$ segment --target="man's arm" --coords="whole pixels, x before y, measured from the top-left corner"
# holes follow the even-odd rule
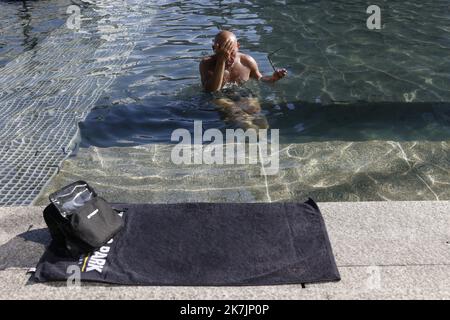
[[[245,60],[248,67],[249,67],[251,71],[250,73],[250,77],[257,80],[261,80],[261,81],[273,83],[281,79],[287,75],[287,70],[285,69],[279,69],[275,71],[272,75],[273,76],[263,76],[260,72],[257,64],[253,57],[246,55]]]
[[[223,79],[225,70],[225,60],[217,59],[215,67],[213,72],[210,71],[206,61],[202,60],[199,67],[201,76],[202,85],[206,91],[211,92],[219,90],[222,86]]]
[[[233,48],[233,39],[228,39],[221,47],[217,46],[215,50],[216,54],[216,61],[213,73],[210,71],[205,60],[200,63],[200,70],[202,81],[203,86],[205,90],[210,92],[218,90],[222,88],[226,62],[230,55]]]

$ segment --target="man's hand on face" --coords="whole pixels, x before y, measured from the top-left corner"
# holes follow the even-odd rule
[[[287,75],[287,70],[283,68],[284,69],[278,69],[274,72],[272,76],[273,80],[273,81],[277,81],[283,78]]]
[[[232,56],[232,55],[234,48],[234,42],[232,39],[228,39],[221,45],[216,43],[214,46],[215,53],[217,54],[218,58],[224,61],[229,61]]]

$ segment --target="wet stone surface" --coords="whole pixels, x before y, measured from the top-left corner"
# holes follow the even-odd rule
[[[49,193],[75,180],[82,179],[87,181],[103,196],[110,202],[147,202],[162,203],[185,202],[257,202],[280,201],[302,201],[310,197],[318,201],[369,201],[392,200],[450,200],[450,150],[448,141],[434,142],[396,142],[390,141],[338,142],[318,142],[280,145],[279,172],[275,175],[262,175],[260,164],[228,165],[175,165],[171,160],[171,152],[174,145],[151,144],[133,147],[111,148],[82,148],[76,157],[72,157],[65,161],[60,171],[46,187],[34,204],[46,204]]]

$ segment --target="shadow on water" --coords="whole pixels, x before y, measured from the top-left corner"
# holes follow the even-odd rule
[[[437,141],[450,140],[450,103],[440,102],[366,102],[325,104],[297,101],[284,103],[261,102],[262,112],[272,129],[280,129],[280,143],[302,143],[326,141],[370,141],[374,140],[397,141]],[[91,145],[98,147],[131,146],[149,143],[171,143],[171,133],[178,128],[188,129],[193,134],[194,120],[202,120],[203,129],[217,128],[223,131],[234,126],[223,121],[223,116],[211,102],[212,97],[207,94],[196,94],[181,99],[162,97],[157,97],[147,103],[119,104],[112,107],[98,107],[92,111],[84,123],[80,124],[83,147]],[[159,107],[157,115],[151,105],[166,105],[164,110]]]

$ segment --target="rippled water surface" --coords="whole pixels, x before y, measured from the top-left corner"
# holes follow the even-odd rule
[[[373,31],[366,29],[366,1],[254,1],[144,1],[136,3],[152,14],[152,21],[142,33],[133,37],[136,45],[126,64],[109,90],[102,95],[93,111],[81,126],[84,145],[113,146],[169,141],[171,131],[182,126],[192,130],[192,120],[203,120],[205,127],[226,127],[209,96],[202,93],[199,83],[198,66],[201,57],[211,54],[211,40],[220,28],[232,29],[237,35],[243,52],[250,54],[256,59],[262,72],[269,75],[272,71],[266,55],[282,47],[272,58],[276,66],[288,68],[289,76],[273,86],[254,83],[247,84],[259,97],[263,107],[263,113],[271,127],[281,129],[281,135],[285,142],[336,139],[350,140],[379,139],[440,139],[439,135],[448,136],[450,127],[448,105],[436,107],[431,102],[450,102],[450,17],[448,1],[378,1],[382,11],[382,29]],[[22,51],[31,50],[53,29],[64,26],[68,1],[2,1],[0,64],[4,64]],[[336,101],[350,103],[347,107],[329,105]],[[80,2],[85,13],[95,6]],[[411,105],[406,102],[426,102],[419,105]]]
[[[46,1],[34,1],[0,0],[0,68],[8,62],[12,60],[20,54],[27,50],[31,50],[49,34],[53,30],[63,25],[65,21],[64,13],[69,5],[71,4],[70,0]]]
[[[209,98],[200,92],[198,66],[201,57],[210,54],[211,40],[220,27],[234,30],[241,43],[241,50],[252,55],[258,62],[263,73],[270,74],[272,70],[267,59],[267,54],[282,47],[273,57],[275,65],[289,69],[289,76],[273,86],[253,83],[247,85],[260,96],[264,113],[271,127],[280,128],[285,141],[376,139],[438,139],[449,136],[450,105],[436,109],[432,104],[410,105],[406,102],[450,102],[450,19],[448,1],[381,1],[383,30],[369,31],[366,26],[365,1],[260,1],[171,1],[155,7],[155,19],[140,39],[124,73],[100,102],[82,128],[86,144],[104,146],[159,141],[167,141],[172,130],[181,127],[192,129],[192,119],[203,120],[205,127],[225,127]],[[321,104],[330,104],[333,100],[353,103],[349,107],[321,108]],[[378,105],[376,102],[394,102],[388,105]],[[374,102],[371,106],[359,101]]]
[[[343,142],[370,142],[372,146],[395,146],[402,142],[420,145],[421,154],[441,153],[438,165],[445,170],[431,176],[444,183],[439,188],[445,188],[449,164],[441,162],[450,153],[446,141],[450,140],[450,16],[448,1],[376,1],[381,8],[382,30],[368,30],[366,24],[368,3],[364,1],[277,1],[257,0],[223,1],[124,1],[124,6],[114,7],[116,0],[107,10],[108,2],[52,0],[42,1],[8,1],[0,0],[0,76],[16,58],[36,56],[52,40],[64,39],[56,49],[55,56],[73,55],[72,63],[76,62],[76,67],[66,68],[64,77],[58,67],[45,81],[70,81],[70,71],[75,78],[81,68],[87,77],[94,75],[100,89],[90,101],[94,107],[80,125],[82,147],[126,147],[154,143],[169,143],[172,130],[179,128],[193,129],[193,120],[202,120],[204,128],[227,128],[233,125],[225,121],[211,101],[211,96],[202,92],[197,66],[202,57],[211,54],[212,37],[222,28],[233,30],[239,39],[242,51],[256,58],[262,73],[270,75],[273,71],[266,56],[277,49],[272,59],[275,66],[288,68],[288,77],[273,85],[249,81],[245,86],[257,96],[262,106],[261,116],[265,117],[270,127],[280,129],[281,143],[326,143],[339,149]],[[81,30],[69,32],[65,24],[67,18],[66,9],[69,4],[78,4],[82,10]],[[11,82],[5,95],[19,95],[19,83],[21,88],[41,73],[33,66],[16,83]],[[91,29],[95,19],[100,19],[103,25],[116,30],[125,27],[120,41],[103,38],[107,32]],[[98,53],[99,49],[110,50],[108,57],[89,57],[87,49]],[[77,97],[93,92],[92,85],[78,89]],[[75,37],[84,38],[77,62]],[[121,41],[128,45],[127,53],[114,53]],[[47,96],[62,97],[62,84],[59,92],[46,92]],[[316,160],[323,161],[325,154],[315,153]],[[132,14],[128,23],[124,23],[128,9]],[[393,160],[381,159],[381,168]],[[339,167],[330,172],[340,175]],[[123,18],[114,19],[114,12]],[[339,198],[332,195],[324,200]],[[316,152],[322,145],[315,145]],[[399,151],[400,159],[405,152]],[[427,181],[428,188],[434,183]]]

